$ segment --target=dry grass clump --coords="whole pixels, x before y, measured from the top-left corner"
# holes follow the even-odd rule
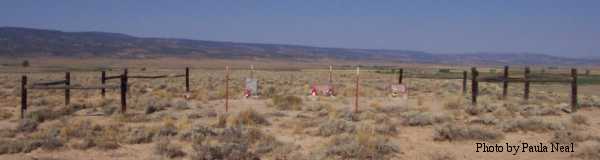
[[[117,114],[112,116],[116,121],[124,123],[144,123],[152,121],[153,119],[148,116],[144,114]]]
[[[312,105],[305,106],[303,109],[303,111],[315,112],[327,110],[329,110],[334,106],[331,103],[327,102],[318,101],[317,103],[313,103]]]
[[[206,134],[197,134],[195,139],[193,137],[193,151],[192,158],[193,160],[220,159],[228,159],[245,160],[258,159],[261,154],[267,153],[278,147],[281,143],[276,140],[273,136],[267,135],[258,129],[254,128],[247,128],[239,126],[235,127],[231,127],[220,130],[212,131],[204,130]]]
[[[523,108],[523,111],[521,111],[521,115],[526,116],[559,116],[561,115],[561,111],[559,108],[551,107],[545,107],[534,105],[528,105]]]
[[[270,125],[270,124],[266,118],[261,114],[260,114],[253,109],[248,109],[238,113],[238,114],[234,116],[226,115],[222,115],[221,118],[225,118],[225,123],[226,121],[227,126],[248,125]]]
[[[0,120],[3,120],[10,119],[13,115],[10,111],[4,110],[0,110]]]
[[[487,115],[483,115],[469,121],[469,123],[483,124],[486,125],[494,125],[499,123],[499,120],[493,116],[491,115],[485,114]]]
[[[392,123],[388,121],[384,122],[383,122],[375,124],[374,129],[378,134],[387,135],[391,136],[395,135],[400,132],[399,131],[395,124]]]
[[[478,127],[474,127],[454,124],[446,124],[436,128],[434,132],[434,137],[433,135],[435,141],[444,141],[471,140],[493,141],[503,138],[503,134],[499,133],[499,132]]]
[[[552,139],[549,141],[552,143],[558,143],[565,144],[572,143],[581,142],[589,140],[595,140],[600,141],[600,137],[594,136],[587,134],[582,133],[582,132],[567,130],[562,130],[554,132]]]
[[[399,147],[389,141],[383,136],[379,135],[372,129],[361,128],[357,132],[349,134],[343,134],[334,136],[325,147],[324,156],[322,159],[389,159],[392,154],[399,151]]]
[[[79,105],[72,105],[65,107],[61,107],[58,109],[54,109],[44,108],[27,112],[25,115],[26,118],[31,119],[40,123],[45,121],[54,120],[64,116],[69,115],[79,110],[83,109],[83,106]]]
[[[499,104],[495,104],[482,102],[478,105],[469,105],[465,108],[465,112],[471,115],[479,115],[485,113],[493,112],[500,108]]]
[[[355,126],[351,123],[347,121],[343,120],[336,119],[332,119],[320,124],[319,124],[317,136],[323,136],[327,137],[329,136],[336,135],[344,133],[351,133],[355,131]]]
[[[600,159],[600,142],[598,141],[588,141],[578,145],[579,150],[578,148],[577,152],[572,156],[582,159],[587,160],[596,160]]]
[[[216,131],[212,128],[203,125],[197,124],[195,125],[193,125],[190,131],[185,133],[181,134],[181,139],[185,141],[203,141],[206,137],[213,136],[217,136],[217,131]]]
[[[279,96],[273,96],[272,99],[272,105],[278,109],[283,110],[301,110],[302,108],[302,99],[299,97],[291,95],[285,96],[281,96],[277,95]]]
[[[453,110],[456,109],[462,109],[465,105],[465,101],[463,97],[461,96],[456,96],[448,98],[445,100],[444,107],[447,109]]]
[[[82,150],[86,150],[92,148],[96,146],[96,144],[92,139],[86,138],[82,140],[75,140],[71,141],[70,147],[75,149]]]
[[[0,140],[0,154],[26,153],[28,153],[39,148],[47,150],[55,150],[64,146],[64,141],[60,139],[54,134],[51,132],[40,132],[40,133],[33,135],[30,137],[21,138],[12,140]]]
[[[61,121],[63,126],[60,130],[61,137],[65,137],[66,139],[75,138],[86,138],[96,136],[98,136],[103,133],[101,132],[104,128],[102,126],[91,124],[93,123],[89,120],[77,120],[73,121]]]
[[[157,133],[151,130],[144,128],[140,128],[130,128],[129,129],[126,133],[125,137],[124,138],[124,142],[130,144],[138,144],[149,143],[153,141],[153,139]]]
[[[183,152],[181,147],[171,143],[168,139],[162,139],[156,143],[154,147],[154,153],[161,156],[169,158],[174,158],[183,157],[187,154],[184,152]]]
[[[410,126],[422,126],[431,125],[435,123],[439,123],[446,122],[450,121],[452,118],[446,115],[438,114],[435,115],[430,112],[409,111],[402,114],[404,119],[405,119],[404,124],[406,124]]]
[[[374,111],[380,113],[384,113],[388,115],[389,116],[400,116],[401,113],[406,112],[412,109],[412,108],[407,107],[407,102],[403,102],[396,104],[397,103],[391,104],[384,104],[380,107],[375,108]]]
[[[20,132],[30,133],[36,131],[39,124],[38,122],[31,119],[24,119],[20,120],[16,127],[15,131]]]
[[[499,119],[505,119],[514,118],[517,114],[514,112],[510,110],[506,107],[500,107],[492,113],[493,116]],[[505,106],[507,106],[506,104]]]
[[[433,152],[429,154],[430,158],[430,160],[456,160],[455,155],[451,154],[453,153],[445,152]]]
[[[333,108],[327,112],[328,114],[330,119],[340,119],[348,121],[359,121],[362,115],[363,119],[367,114],[371,114],[373,112],[359,112],[358,114],[352,111],[345,109],[333,109]]]
[[[14,138],[17,134],[17,132],[15,130],[11,129],[2,129],[4,130],[0,130],[0,138]]]
[[[176,135],[178,134],[178,130],[176,126],[171,122],[167,122],[162,126],[160,127],[157,135],[161,137],[177,136]]]
[[[579,114],[576,114],[571,116],[571,122],[578,125],[589,125],[589,120],[588,118],[584,116]]]
[[[148,99],[145,105],[144,112],[146,114],[150,114],[161,111],[165,110],[168,108],[174,108],[178,110],[185,110],[190,108],[188,102],[184,100],[180,99],[170,100],[162,100]]]
[[[36,149],[40,148],[48,150],[53,150],[59,148],[63,146],[63,142],[55,138],[49,138],[47,139],[40,139],[28,140],[24,139],[12,140],[7,140],[9,141],[4,140],[0,142],[0,154],[5,154],[24,153],[28,153]]]
[[[584,96],[581,101],[580,104],[581,107],[600,107],[600,97],[596,96]]]
[[[526,131],[530,131],[543,132],[553,130],[558,130],[565,129],[565,125],[561,123],[552,123],[544,121],[542,118],[538,117],[530,117],[526,118],[522,118],[510,119],[502,123],[500,127],[501,127],[503,131],[507,132]]]
[[[75,143],[72,147],[79,149],[86,149],[90,148],[95,147],[102,150],[109,150],[116,149],[120,147],[119,143],[126,132],[121,131],[122,126],[116,125],[110,125],[104,126],[93,124],[88,120],[81,121],[76,121],[62,122],[62,128],[60,128],[60,137],[66,140],[81,140],[80,143]]]

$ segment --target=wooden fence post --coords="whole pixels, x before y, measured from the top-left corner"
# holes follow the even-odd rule
[[[228,106],[229,90],[229,66],[226,66],[225,75],[225,112],[228,112]]]
[[[403,83],[403,68],[400,68],[399,71],[398,83],[401,84]]]
[[[359,89],[359,75],[360,69],[359,71],[359,66],[357,67],[356,76],[356,80],[355,95],[355,113],[358,113],[358,105]]]
[[[125,82],[124,89],[126,90],[123,90],[127,93],[129,89],[128,88],[128,70],[129,69],[125,68],[122,76],[124,76],[124,84]]]
[[[70,103],[70,72],[66,72],[65,75],[65,105],[69,105]]]
[[[104,87],[106,84],[106,72],[104,69],[101,73],[101,84],[102,86],[101,91],[101,95],[104,99],[106,90]]]
[[[189,67],[186,67],[185,70],[185,80],[186,92],[190,92],[189,79]]]
[[[24,116],[27,109],[27,87],[26,89],[27,81],[27,76],[23,75],[22,77],[21,84],[21,101],[20,118],[23,119],[24,119]]]
[[[478,82],[477,78],[479,73],[475,67],[473,67],[471,68],[472,80],[472,104],[475,105],[477,104],[478,88]]]
[[[127,107],[127,96],[126,98],[127,92],[127,75],[125,74],[126,72],[122,75],[121,76],[121,83],[120,87],[121,91],[121,113],[124,114],[126,113]]]
[[[504,75],[503,86],[503,99],[506,99],[508,91],[508,87],[509,79],[508,81],[509,75],[509,66],[504,66],[504,73],[503,77]]]
[[[575,112],[578,108],[578,100],[577,95],[578,89],[577,78],[578,80],[577,73],[577,69],[573,68],[572,70],[571,68],[571,73],[572,79],[571,83],[572,87],[571,92],[571,100],[572,112]]]
[[[463,76],[462,87],[462,91],[463,95],[465,95],[467,91],[467,80],[468,74],[467,76],[467,71],[463,71]]]
[[[250,67],[250,78],[252,78],[253,80],[254,76],[254,67],[252,64]],[[330,78],[331,80],[331,77]]]
[[[524,99],[527,100],[529,99],[530,87],[530,83],[529,79],[530,69],[531,68],[527,67],[525,69],[524,78],[525,76],[524,89]]]
[[[329,84],[332,84],[332,80],[333,82],[332,77],[332,71],[333,73],[332,65],[330,65],[329,68]]]

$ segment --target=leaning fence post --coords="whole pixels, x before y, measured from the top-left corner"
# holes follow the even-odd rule
[[[126,113],[127,105],[126,94],[127,96],[127,78],[126,74],[122,74],[124,75],[121,75],[121,83],[120,87],[121,93],[121,113],[124,114]]]
[[[359,75],[360,69],[359,71],[359,67],[358,65],[356,72],[356,79],[355,94],[355,113],[358,113],[358,105],[359,89]]]
[[[467,91],[467,80],[468,74],[467,76],[467,71],[463,71],[463,76],[462,87],[462,91],[463,95],[465,95]]]
[[[398,83],[401,84],[403,83],[403,68],[400,68],[399,72]]]
[[[509,75],[509,66],[504,66],[504,73],[503,77],[504,75],[503,84],[503,99],[506,99],[508,91],[508,87],[509,79],[508,81]]]
[[[529,99],[530,87],[530,83],[529,79],[530,69],[531,68],[527,67],[526,66],[524,76],[525,80],[524,85],[524,99],[527,100]]]
[[[190,92],[189,79],[189,67],[186,67],[185,70],[185,80],[186,92]]]
[[[27,109],[27,87],[26,89],[27,81],[27,76],[23,75],[22,77],[21,84],[21,105],[20,114],[20,118],[23,119],[26,111]]]
[[[571,68],[571,74],[572,78],[571,83],[572,87],[571,92],[571,101],[572,111],[575,112],[578,108],[578,100],[577,95],[578,89],[577,78],[578,80],[577,73],[577,69],[573,68],[572,70]]]
[[[229,76],[230,72],[229,70],[229,66],[226,66],[226,70],[225,73],[226,71],[225,80],[225,111],[228,112],[228,107],[229,103],[228,105],[229,91]]]
[[[70,72],[66,72],[65,75],[65,105],[69,105],[70,103]]]
[[[472,66],[471,71],[472,77],[471,75],[472,81],[472,104],[475,105],[477,104],[478,88],[478,82],[477,78],[479,73],[475,67],[473,67]]]
[[[102,86],[101,91],[101,95],[104,99],[105,95],[106,89],[105,90],[106,78],[106,72],[104,69],[101,73],[101,84]]]

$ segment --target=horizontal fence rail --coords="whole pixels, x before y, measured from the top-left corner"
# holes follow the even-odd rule
[[[120,87],[121,86],[114,85],[111,85],[107,86],[31,86],[27,88],[30,89],[48,90],[57,89],[68,89],[85,90],[90,90],[109,89],[119,89]]]
[[[65,80],[61,80],[59,81],[43,82],[35,82],[31,85],[38,86],[44,86],[59,85],[65,84],[68,82]]]
[[[152,79],[167,78],[171,78],[184,77],[187,75],[182,74],[180,75],[166,75],[150,76],[143,76],[139,75],[135,76],[128,76],[128,78],[145,79]]]

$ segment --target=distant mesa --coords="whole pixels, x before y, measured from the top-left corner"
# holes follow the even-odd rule
[[[375,61],[390,62],[452,64],[478,64],[501,65],[505,64],[518,65],[522,64],[533,65],[578,65],[599,64],[598,60],[567,58],[539,54],[521,53],[489,53],[467,54],[435,54],[418,51],[400,50],[366,49],[331,48],[294,45],[245,43],[163,38],[150,38],[136,37],[124,34],[100,32],[73,32],[13,27],[0,27],[0,57],[32,57],[47,56],[70,57],[99,57],[132,58],[181,57],[200,57],[226,59],[252,59],[261,58],[277,60],[314,60],[323,59],[357,61]]]

